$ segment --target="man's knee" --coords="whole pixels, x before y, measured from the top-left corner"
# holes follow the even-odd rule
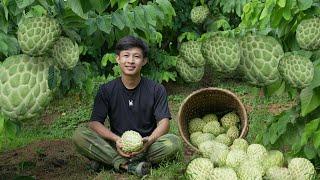
[[[161,138],[165,139],[162,142],[165,147],[165,148],[167,151],[168,155],[171,154],[173,154],[179,151],[182,147],[182,142],[180,137],[176,135],[172,134],[167,134],[162,137]]]

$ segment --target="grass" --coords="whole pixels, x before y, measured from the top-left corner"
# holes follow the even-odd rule
[[[77,93],[73,93],[62,99],[55,99],[46,110],[41,118],[38,118],[23,124],[21,132],[12,140],[8,140],[1,151],[6,151],[25,146],[35,141],[41,140],[60,139],[66,139],[70,138],[74,130],[79,124],[87,122],[90,117],[94,95],[83,96]],[[269,97],[259,96],[259,89],[253,87],[245,83],[230,81],[216,81],[214,86],[230,90],[236,94],[241,100],[247,109],[250,124],[249,125],[249,132],[246,139],[251,143],[261,141],[261,133],[262,133],[273,114],[271,113],[277,113],[284,109],[288,108],[292,103],[292,99],[286,95]],[[142,179],[184,179],[183,172],[186,166],[186,161],[183,155],[183,151],[178,153],[176,161],[160,164],[158,168],[152,170],[150,174]],[[177,126],[176,117],[181,103],[187,96],[193,90],[200,87],[193,84],[189,86],[187,85],[181,86],[177,93],[173,93],[169,94],[168,99],[172,116],[170,132],[179,135],[178,124]],[[115,179],[115,176],[119,177],[119,174],[115,174],[112,170],[106,170],[89,177],[91,179]],[[126,179],[138,179],[135,175],[123,174],[120,177]],[[37,150],[41,153],[41,149]]]

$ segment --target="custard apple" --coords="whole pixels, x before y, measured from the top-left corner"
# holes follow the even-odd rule
[[[232,139],[231,138],[226,135],[228,134],[222,134],[218,135],[215,139],[215,141],[225,144],[228,146],[230,146],[232,143]]]
[[[37,56],[45,54],[47,50],[49,50],[60,35],[61,32],[59,23],[54,19],[53,18],[42,16],[44,17],[34,17],[26,18],[19,24],[17,33],[18,41],[22,51],[26,54],[33,56]]]
[[[291,180],[293,179],[288,169],[283,167],[278,167],[277,166],[269,168],[266,172],[265,179],[270,180]]]
[[[282,76],[291,86],[299,88],[303,88],[309,85],[313,79],[314,73],[314,67],[312,62],[307,58],[301,55],[288,53],[280,60],[279,67],[278,66],[279,71]]]
[[[226,134],[232,141],[239,137],[239,130],[236,126],[232,126],[227,130]]]
[[[269,85],[273,83],[279,79],[279,73],[277,68],[280,60],[284,54],[283,50],[281,46],[276,39],[270,36],[256,35],[247,35],[240,40],[241,58],[239,66],[239,70],[243,73],[245,77],[251,84],[259,86],[264,86]]]
[[[236,180],[238,179],[236,173],[232,168],[222,167],[216,167],[218,168],[214,168],[214,169],[211,176],[212,178],[210,179],[215,180]]]
[[[260,162],[253,160],[245,160],[247,161],[242,161],[239,166],[236,170],[239,178],[241,180],[261,180],[263,179],[264,171],[262,166],[260,163]]]
[[[195,133],[191,133],[190,138],[191,143],[196,146],[197,146],[197,138],[203,133],[201,132],[193,132]]]
[[[236,126],[237,123],[241,121],[240,120],[238,116],[235,112],[231,112],[226,114],[220,119],[220,120],[223,127],[227,129],[231,127],[232,126]]]
[[[201,132],[206,123],[200,118],[195,118],[191,119],[188,123],[188,127],[189,133],[198,132],[198,131]]]
[[[215,138],[215,136],[213,134],[209,133],[203,133],[201,134],[196,138],[195,143],[198,147],[201,143],[208,141],[214,140]]]
[[[192,22],[197,23],[195,24],[200,24],[204,22],[205,18],[206,19],[210,12],[209,13],[209,8],[206,6],[197,6],[192,9],[190,14]]]
[[[200,157],[200,158],[193,159],[188,165],[186,169],[186,177],[190,180],[210,180],[210,171],[211,173],[214,169],[214,166],[212,162],[209,159]]]
[[[316,173],[315,169],[313,165],[308,159],[302,158],[294,158],[290,160],[288,166],[289,171],[292,176],[293,180],[313,180],[315,177]]]
[[[9,57],[4,61],[0,67],[0,108],[3,113],[7,116],[13,120],[27,120],[31,118],[35,117],[41,113],[45,108],[48,104],[52,98],[52,92],[48,86],[48,71],[50,66],[52,62],[52,59],[45,57],[31,57],[22,53],[21,55],[14,55]]]
[[[315,50],[320,48],[320,31],[319,26],[320,28],[320,18],[312,18],[308,19],[305,19],[301,21],[296,30],[296,38],[298,43],[301,48],[308,50]]]
[[[208,114],[207,114],[202,117],[203,121],[205,121],[207,123],[213,121],[218,121],[218,119],[217,115],[216,115],[212,113]]]
[[[203,43],[196,41],[190,41],[186,42],[183,42],[181,45],[179,50],[180,54],[188,65],[192,67],[201,67],[205,65],[205,60],[201,52],[201,44]]]
[[[52,56],[57,64],[58,64],[60,68],[65,69],[71,69],[76,66],[77,63],[79,59],[79,50],[78,46],[76,42],[72,42],[69,38],[64,37],[60,37],[54,44],[51,52],[52,54]]]
[[[269,151],[267,155],[263,161],[262,164],[265,170],[267,170],[272,167],[279,166],[277,167],[282,167],[284,164],[284,158],[283,153],[277,150],[272,150],[270,151]]]
[[[246,152],[249,145],[247,141],[245,139],[241,138],[238,138],[234,140],[232,145],[230,147],[233,151],[233,149],[242,150]]]
[[[131,130],[124,132],[121,137],[121,142],[123,146],[122,149],[123,152],[127,153],[136,152],[142,149],[143,147],[143,139],[141,135],[138,132]]]
[[[223,166],[227,165],[226,164],[227,155],[229,154],[229,149],[217,149],[213,151],[212,152],[210,155],[210,160],[216,165],[220,167]]]
[[[226,150],[228,151],[228,146],[227,146],[224,144],[218,142],[214,140],[209,140],[211,141],[206,141],[200,144],[199,146],[199,150],[202,154],[204,157],[208,157],[208,158],[212,155],[217,154],[215,155],[220,154],[222,154],[220,153]]]
[[[219,122],[217,121],[213,121],[206,123],[203,128],[202,131],[207,133],[211,133],[216,136],[222,133],[224,129],[221,127]]]
[[[216,35],[204,41],[202,45],[202,52],[204,57],[207,61],[209,65],[212,69],[213,71],[226,73],[234,71],[238,66],[240,62],[240,50],[238,42],[235,39],[221,36],[222,35]]]
[[[251,159],[256,160],[261,162],[265,159],[267,155],[267,151],[265,147],[259,144],[252,144],[248,146],[247,151],[248,158]]]
[[[241,163],[243,161],[248,159],[247,156],[246,152],[241,150],[233,149],[234,150],[230,150],[229,154],[227,155],[226,162],[226,166],[233,168],[237,168]]]
[[[199,82],[202,78],[204,74],[204,66],[198,67],[194,67],[190,66],[185,62],[184,58],[180,57],[178,57],[176,63],[176,69],[178,73],[185,82]]]

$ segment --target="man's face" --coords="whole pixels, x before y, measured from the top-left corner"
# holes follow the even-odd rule
[[[143,54],[141,49],[139,48],[132,48],[130,49],[121,51],[119,55],[117,55],[116,59],[118,63],[119,64],[123,74],[125,75],[134,76],[140,74],[141,68],[146,64],[147,60],[147,59],[143,57]]]

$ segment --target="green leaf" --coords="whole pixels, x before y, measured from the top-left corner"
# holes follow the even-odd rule
[[[113,12],[112,15],[112,24],[119,28],[121,30],[125,27],[124,20],[123,21],[123,16],[117,11],[115,12]]]
[[[13,55],[18,54],[20,50],[19,45],[17,40],[14,36],[3,34],[5,33],[0,32],[0,53],[2,53],[6,56],[10,56]]]
[[[317,151],[313,146],[307,145],[305,145],[303,151],[304,149],[304,153],[308,159],[312,159],[316,157],[317,155]]]
[[[319,130],[315,132],[314,133],[313,142],[314,146],[316,149],[320,149],[320,127]]]
[[[79,16],[85,19],[87,18],[87,14],[85,14],[82,8],[81,0],[71,0],[67,1],[67,2],[69,6],[72,10],[75,13]]]
[[[284,93],[285,91],[285,82],[280,80],[278,81],[277,81],[274,83],[270,85],[265,87],[264,91],[265,91],[267,96],[278,95],[280,95]]]
[[[306,88],[302,90],[300,94],[301,106],[301,116],[305,116],[315,109],[320,106],[320,90],[315,90],[310,88]]]
[[[302,146],[306,144],[307,144],[308,141],[311,136],[312,138],[313,133],[317,130],[320,122],[320,118],[316,119],[315,119],[306,124],[301,138],[301,144]]]
[[[311,7],[313,2],[313,0],[297,0],[297,4],[300,10],[302,11],[307,9]]]
[[[89,0],[92,7],[100,14],[104,12],[108,6],[108,1],[106,0],[97,0],[99,1],[95,0]]]
[[[277,4],[281,7],[283,7],[281,8],[285,7],[286,3],[286,0],[277,0]]]
[[[291,13],[291,9],[289,7],[285,7],[282,15],[284,19],[286,19],[288,22],[290,20],[292,16]]]
[[[108,53],[104,55],[101,61],[101,66],[104,67],[109,63],[107,62],[116,63],[116,54],[112,53]]]
[[[15,0],[17,5],[20,9],[23,9],[28,6],[32,4],[35,0]]]
[[[111,15],[105,15],[103,16],[98,16],[97,19],[97,25],[100,30],[108,34],[109,34],[112,28],[111,19],[112,19]]]
[[[4,127],[5,133],[7,137],[12,138],[16,137],[16,135],[20,132],[21,128],[21,127],[20,123],[16,122],[6,119],[4,123]]]

